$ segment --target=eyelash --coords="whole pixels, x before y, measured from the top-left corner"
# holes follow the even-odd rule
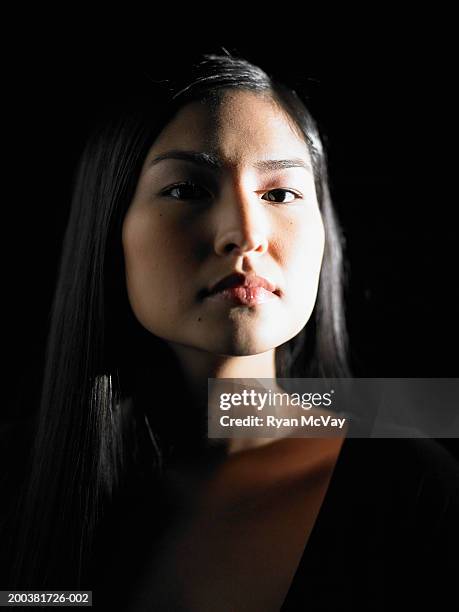
[[[161,192],[161,196],[170,197],[169,192],[180,187],[199,187],[199,185],[191,181],[183,181],[172,185]],[[278,191],[282,191],[293,194],[296,199],[303,199],[301,195],[297,192],[287,189],[279,188],[267,190],[266,194],[267,193]],[[180,201],[187,201],[194,198],[177,198],[173,198],[174,199]],[[293,202],[281,202],[278,204],[290,204]]]

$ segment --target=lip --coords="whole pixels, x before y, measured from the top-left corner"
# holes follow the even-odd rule
[[[207,297],[214,300],[227,301],[237,304],[251,306],[268,302],[280,297],[280,292],[272,282],[263,277],[255,275],[246,275],[242,273],[233,273],[223,278],[210,288],[207,293]]]

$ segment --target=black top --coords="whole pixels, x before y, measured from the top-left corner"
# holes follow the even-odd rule
[[[437,441],[425,439],[345,439],[328,491],[283,607],[281,611],[299,610],[309,602],[312,610],[336,610],[341,605],[374,611],[398,609],[404,604],[411,610],[417,604],[444,604],[443,609],[459,609],[459,593],[456,583],[459,573],[458,555],[459,543],[459,465]]]
[[[298,610],[335,610],[342,606],[373,611],[430,604],[442,610],[459,609],[457,582],[459,566],[455,558],[459,549],[459,465],[437,441],[425,439],[345,439],[319,514],[282,608],[282,612]],[[93,609],[126,609],[135,589],[135,582],[151,553],[152,543],[158,540],[177,503],[173,488],[148,487],[148,469],[120,499],[100,530],[92,577]],[[3,491],[8,492],[2,502],[2,511],[7,511],[12,477],[3,481]],[[3,451],[13,452],[9,433],[1,439]],[[215,602],[215,610],[227,611],[222,602]]]

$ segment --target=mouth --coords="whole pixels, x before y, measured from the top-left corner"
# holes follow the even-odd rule
[[[270,302],[280,297],[280,290],[270,281],[264,277],[253,275],[247,275],[240,273],[234,273],[219,281],[207,291],[205,297],[209,300],[244,306],[254,306]]]
[[[269,302],[278,298],[279,296],[275,293],[267,290],[261,287],[252,288],[242,287],[232,287],[234,288],[225,289],[216,293],[209,295],[208,300],[229,302],[236,305],[253,306]]]

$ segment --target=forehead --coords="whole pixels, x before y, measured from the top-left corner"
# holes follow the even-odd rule
[[[151,148],[148,159],[171,149],[216,150],[228,166],[243,164],[247,160],[281,157],[301,157],[309,161],[308,148],[303,138],[299,135],[296,127],[286,113],[276,105],[270,97],[250,91],[226,91],[217,104],[195,101],[185,105],[162,131]]]

